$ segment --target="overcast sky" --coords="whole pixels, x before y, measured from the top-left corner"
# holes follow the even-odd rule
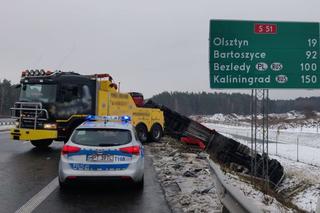
[[[22,69],[48,69],[53,70],[60,69],[66,71],[72,70],[83,74],[108,73],[112,75],[116,81],[120,81],[122,91],[138,91],[149,97],[163,91],[185,91],[196,92],[200,91],[215,92],[209,88],[208,46],[209,28],[209,19],[215,19],[305,21],[313,21],[320,22],[319,10],[320,6],[320,0],[266,0],[262,1],[256,0],[218,0],[120,0],[114,1],[100,0],[0,0],[0,79],[6,78],[17,84]],[[294,98],[299,96],[320,95],[320,91],[300,90],[270,91],[272,98]]]

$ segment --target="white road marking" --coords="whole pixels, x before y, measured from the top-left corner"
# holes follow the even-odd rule
[[[58,176],[51,181],[51,182],[35,195],[26,203],[18,209],[15,213],[29,213],[36,209],[59,185],[58,180]]]

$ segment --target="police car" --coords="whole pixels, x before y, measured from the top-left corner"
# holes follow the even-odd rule
[[[127,116],[88,116],[86,121],[74,130],[69,140],[63,147],[61,151],[61,156],[59,164],[59,182],[61,188],[66,188],[71,182],[84,181],[95,182],[99,180],[112,180],[116,179],[135,182],[139,188],[143,187],[144,173],[144,148],[138,139],[134,128],[130,123],[131,118]]]

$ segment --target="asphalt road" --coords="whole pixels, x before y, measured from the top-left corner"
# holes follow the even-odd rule
[[[14,212],[24,206],[31,198],[35,198],[33,204],[39,202],[34,212],[151,212],[155,213],[170,212],[170,210],[165,199],[161,188],[157,180],[153,166],[150,158],[146,153],[145,166],[145,183],[143,191],[139,191],[127,185],[112,183],[101,185],[79,185],[67,191],[61,191],[54,180],[52,192],[45,198],[41,193],[37,198],[36,194],[44,189],[48,188],[48,184],[57,177],[57,170],[60,151],[62,144],[57,142],[53,143],[48,151],[40,151],[34,148],[30,143],[10,140],[8,132],[0,132],[0,212]],[[43,201],[36,200],[43,197]]]

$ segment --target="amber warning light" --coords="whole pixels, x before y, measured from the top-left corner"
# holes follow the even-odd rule
[[[276,34],[277,32],[277,25],[275,24],[263,24],[257,23],[255,24],[254,25],[254,32],[257,34]]]

